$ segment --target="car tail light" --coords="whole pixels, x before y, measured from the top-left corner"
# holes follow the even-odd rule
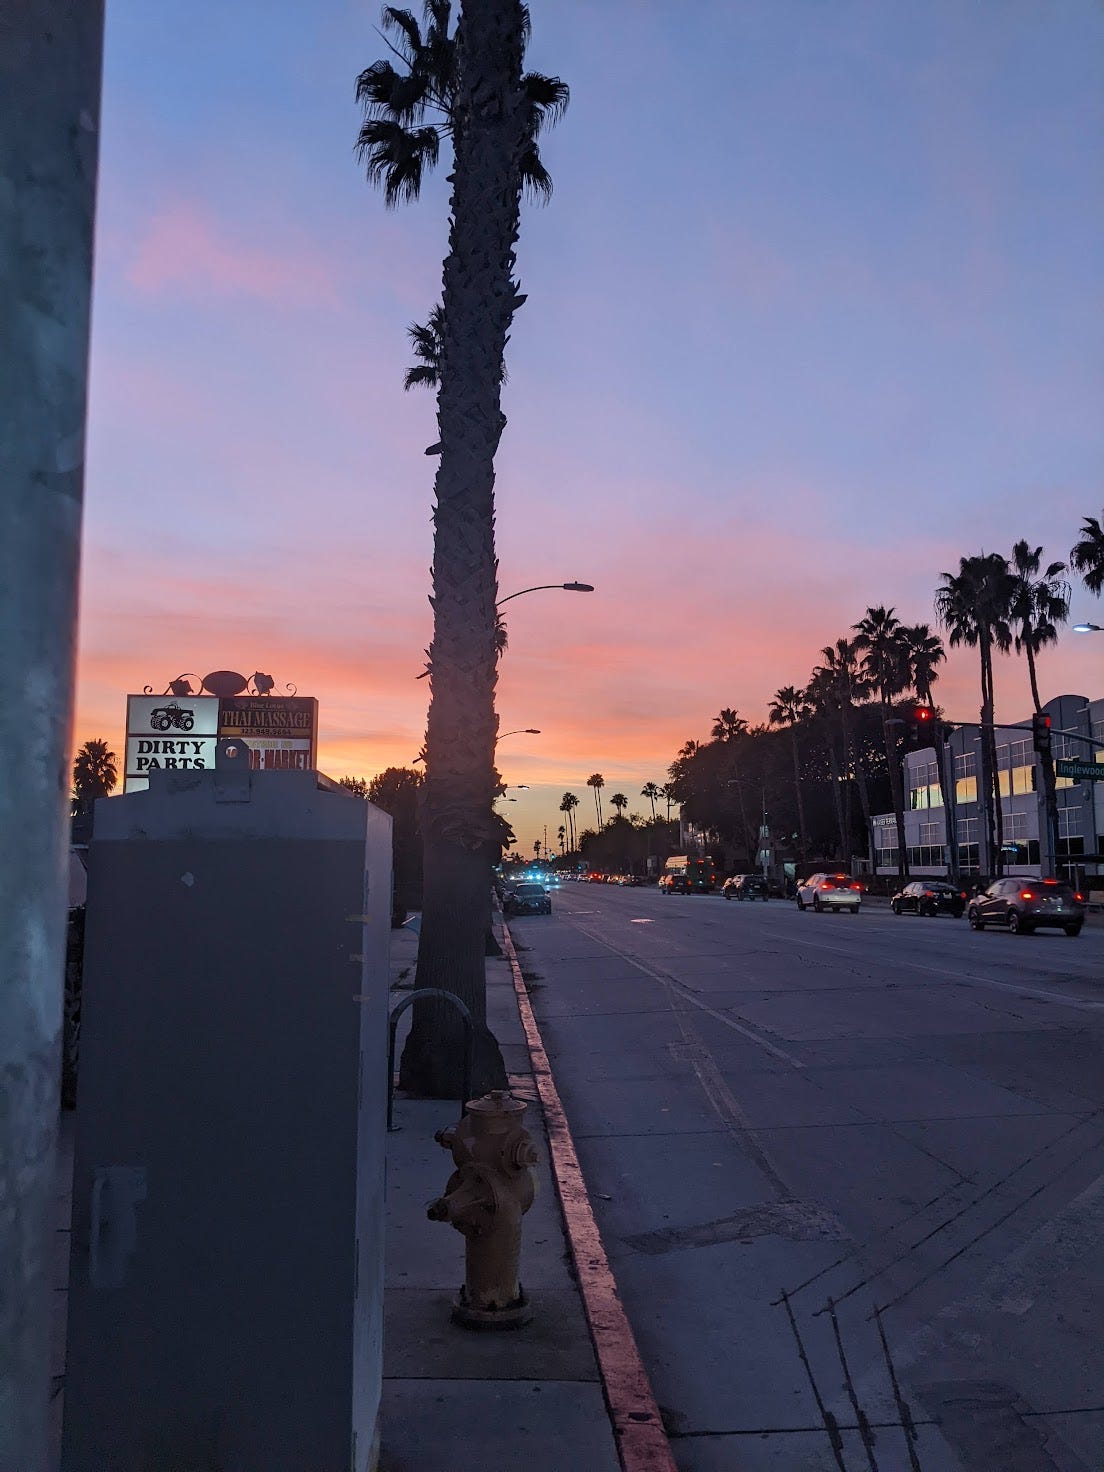
[[[934,892],[929,890],[930,891],[924,891],[923,897],[930,898],[934,898]]]
[[[960,897],[964,899],[968,898],[967,897],[967,894],[964,890],[960,892]]]
[[[1055,885],[1059,882],[1053,878],[1047,878],[1042,881],[1046,885]]]
[[[862,888],[861,884],[857,882],[851,884],[850,889],[861,892]]]
[[[1083,896],[1080,892],[1075,892],[1073,898],[1078,902],[1083,902]]]
[[[1020,897],[1023,900],[1030,900],[1036,897],[1033,892],[1028,890],[1021,892]]]

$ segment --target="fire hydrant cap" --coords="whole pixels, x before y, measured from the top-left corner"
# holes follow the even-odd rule
[[[525,1102],[514,1097],[507,1090],[494,1090],[480,1098],[470,1101],[467,1106],[468,1113],[489,1116],[501,1116],[518,1115],[524,1112],[527,1106]]]

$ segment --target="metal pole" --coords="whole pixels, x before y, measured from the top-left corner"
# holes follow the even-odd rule
[[[56,1137],[67,885],[67,828],[95,191],[98,151],[103,18],[103,0],[0,0],[0,324],[0,488],[0,818],[0,1111],[0,1472],[43,1472],[47,1465]]]

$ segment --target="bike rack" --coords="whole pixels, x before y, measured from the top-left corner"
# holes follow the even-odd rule
[[[386,1124],[388,1132],[395,1132],[399,1129],[393,1124],[394,1065],[397,1025],[402,1013],[417,1000],[432,997],[447,1001],[455,1007],[461,1015],[465,1031],[465,1052],[462,1096],[460,1100],[462,1117],[466,1112],[466,1105],[470,1096],[474,1066],[474,1029],[470,1011],[458,996],[443,988],[418,988],[410,993],[390,1012],[387,1076],[388,1083]]]

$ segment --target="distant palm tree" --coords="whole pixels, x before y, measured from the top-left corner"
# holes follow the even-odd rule
[[[912,626],[903,626],[902,635],[905,645],[911,683],[919,701],[934,710],[933,687],[939,676],[938,666],[946,657],[942,640],[925,622]],[[951,871],[957,876],[959,866],[958,860],[957,835],[954,830],[954,808],[951,798],[951,775],[947,768],[947,754],[945,738],[938,727],[932,738],[936,741],[938,777],[944,814]]]
[[[603,776],[599,773],[593,773],[586,781],[586,785],[593,788],[599,832],[603,825],[600,797],[600,789],[605,785]]]
[[[904,818],[902,774],[897,754],[897,744],[889,726],[893,701],[909,687],[910,677],[907,650],[902,626],[893,609],[881,606],[868,608],[863,618],[853,626],[857,635],[856,644],[864,650],[863,667],[881,703],[883,736],[895,815],[898,844],[898,872],[902,879],[909,875]]]
[[[1070,589],[1062,575],[1067,569],[1062,561],[1054,561],[1042,569],[1042,547],[1031,548],[1025,539],[1014,544],[1012,555],[1013,585],[1009,612],[1014,631],[1015,652],[1026,654],[1034,711],[1041,712],[1042,706],[1037,679],[1036,656],[1044,646],[1058,643],[1058,626],[1068,621]],[[1040,752],[1051,862],[1056,868],[1059,821],[1056,793],[1056,777],[1052,752]]]
[[[557,830],[560,849],[561,857],[564,855],[565,847],[566,827],[561,824]]]
[[[901,632],[911,684],[920,702],[928,706],[934,706],[932,690],[938,676],[938,667],[946,658],[942,639],[925,622],[912,626],[902,626]]]
[[[820,727],[828,760],[830,783],[839,837],[841,858],[845,859],[850,853],[851,839],[846,820],[841,790],[842,782],[838,757],[833,735],[833,728],[837,723],[839,710],[837,684],[830,670],[823,666],[815,669],[805,689],[805,697]]]
[[[854,731],[855,706],[867,700],[873,688],[860,660],[861,649],[857,640],[837,638],[834,643],[822,649],[823,665],[814,670],[814,676],[824,675],[822,694],[827,697],[837,716],[842,734],[844,779],[841,796],[844,827],[848,837],[841,856],[849,859],[853,840],[852,805],[852,778],[858,789],[869,858],[873,860],[871,809],[865,766]]]
[[[804,693],[791,685],[780,689],[776,692],[768,711],[768,720],[771,725],[788,728],[790,732],[799,827],[800,849],[802,860],[808,859],[808,847],[797,735],[797,725],[808,719],[811,709]]]
[[[672,802],[675,800],[675,795],[672,790],[670,783],[660,786],[659,793],[666,803],[666,819],[670,823]]]
[[[72,774],[73,787],[72,802],[73,813],[88,813],[94,801],[111,793],[118,783],[117,756],[104,740],[92,739],[85,742],[78,751],[74,760]]]
[[[611,806],[617,810],[618,817],[622,817],[624,809],[628,806],[628,797],[624,794],[619,792],[612,795],[609,800]]]
[[[574,809],[579,805],[579,798],[569,791],[563,794],[559,808],[566,816],[568,826],[570,849],[575,853],[577,846],[574,819]]]
[[[652,821],[656,820],[655,799],[661,796],[661,789],[656,783],[649,781],[641,788],[641,795],[645,796],[650,802]]]
[[[1087,588],[1098,597],[1104,589],[1104,516],[1099,519],[1087,516],[1081,529],[1081,538],[1070,551],[1070,564],[1081,576]]]
[[[980,784],[985,816],[989,866],[997,876],[1003,875],[1003,817],[1000,797],[994,724],[993,651],[1008,653],[1013,643],[1010,616],[1014,579],[1007,559],[1000,554],[982,554],[960,558],[958,573],[941,573],[942,582],[935,592],[935,612],[940,623],[947,629],[951,647],[965,644],[978,649],[981,681],[981,742],[982,770]]]
[[[737,710],[730,708],[724,708],[718,714],[714,721],[711,731],[711,739],[727,742],[733,741],[746,734],[748,730],[748,722],[738,714]]]

